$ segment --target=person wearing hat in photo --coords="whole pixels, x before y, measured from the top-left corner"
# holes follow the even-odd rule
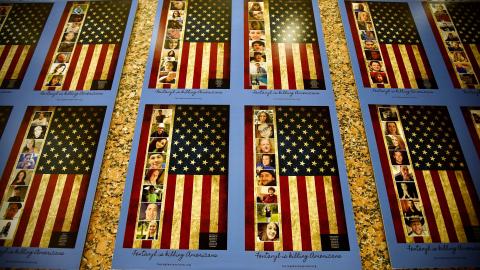
[[[151,137],[168,137],[168,133],[165,130],[165,124],[163,123],[159,123],[157,126],[157,130],[151,134]]]
[[[407,225],[409,226],[411,230],[408,234],[408,235],[412,237],[419,236],[424,236],[425,234],[424,227],[423,229],[424,222],[425,222],[423,217],[421,216],[413,216],[409,218],[407,218]]]
[[[271,170],[264,169],[260,171],[258,175],[258,185],[263,186],[276,186],[276,181],[274,172],[275,171]]]

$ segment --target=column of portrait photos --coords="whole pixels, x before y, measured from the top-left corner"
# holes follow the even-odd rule
[[[255,160],[254,178],[255,195],[256,199],[255,210],[255,218],[256,242],[276,242],[280,241],[281,221],[280,215],[281,211],[280,206],[280,195],[279,182],[275,179],[279,179],[278,171],[275,169],[278,162],[277,149],[277,141],[275,121],[275,111],[271,109],[254,109],[252,117],[254,121],[253,139],[255,137],[254,152],[253,160]]]
[[[265,27],[268,27],[268,16],[265,12],[264,1],[251,1],[250,2],[246,2],[248,6],[248,29],[245,30],[248,31],[249,57],[249,68],[250,86],[254,89],[265,89],[268,81],[267,72],[267,51],[265,50],[266,46]]]
[[[162,204],[165,178],[170,148],[169,142],[171,141],[171,122],[173,111],[172,109],[154,109],[149,131],[148,144],[144,170],[143,171],[143,182],[141,186],[140,199],[139,207],[137,216],[135,240],[154,240],[158,239],[159,223]],[[141,244],[141,241],[135,241],[136,244]]]
[[[160,62],[160,70],[158,75],[156,88],[174,88],[178,80],[178,75],[177,71],[179,67],[179,60],[181,56],[185,29],[187,1],[171,1],[165,0],[171,4],[169,5],[166,26],[166,34],[163,43]]]
[[[443,3],[426,3],[426,12],[434,16],[428,17],[431,21],[433,30],[436,36],[438,44],[447,56],[444,60],[447,67],[454,82],[455,88],[480,88],[479,79],[472,64],[478,69],[479,60],[479,49],[477,44],[464,44],[457,30],[457,26],[465,29],[463,25],[455,25],[447,5]],[[474,39],[475,33],[471,33],[471,38]]]
[[[385,107],[380,106],[377,113],[379,117],[383,138],[383,142],[387,155],[389,166],[393,179],[385,179],[385,181],[393,181],[393,185],[395,190],[396,202],[390,207],[398,207],[401,211],[402,227],[406,237],[406,242],[410,243],[415,241],[414,237],[429,237],[429,231],[423,208],[423,203],[418,188],[417,182],[414,176],[414,170],[411,163],[412,159],[410,155],[402,124],[399,118],[398,112],[395,106]]]
[[[89,8],[89,2],[83,2],[85,3],[72,5],[68,13],[68,19],[63,26],[61,40],[55,50],[54,57],[51,61],[48,69],[48,73],[42,85],[42,90],[48,89],[49,90],[60,90],[65,82],[65,75],[66,75],[72,60],[72,55],[78,45],[77,43]]]
[[[31,185],[32,179],[37,167],[38,160],[42,154],[42,151],[45,145],[45,137],[50,126],[53,110],[36,110],[29,121],[27,132],[24,137],[21,144],[21,150],[16,159],[17,161],[11,174],[9,183],[3,196],[2,205],[0,212],[0,239],[5,239],[4,246],[8,246],[12,245],[12,240],[15,236],[16,230],[23,211],[25,209],[24,204],[27,199]]]
[[[462,111],[468,128],[473,141],[477,151],[477,153],[480,157],[480,108],[478,107],[462,107]]]
[[[386,69],[376,36],[375,27],[373,23],[369,8],[367,3],[352,3],[351,7],[355,15],[355,19],[357,30],[361,44],[361,49],[365,62],[363,63],[359,63],[360,65],[364,64],[368,71],[370,83],[373,87],[384,88],[389,88],[390,86],[387,74]]]

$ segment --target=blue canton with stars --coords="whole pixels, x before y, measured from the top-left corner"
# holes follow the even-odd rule
[[[367,2],[370,9],[372,18],[377,36],[380,43],[393,44],[422,44],[412,15],[409,8],[408,3],[396,3],[374,2]]]
[[[269,2],[270,7],[269,11],[272,36],[272,41],[278,43],[286,42],[287,43],[312,43],[317,42],[317,37],[314,16],[311,0],[277,0]]]
[[[466,164],[451,120],[446,107],[434,106],[398,106],[398,108],[410,153],[415,169],[424,170],[445,170],[466,169]]]
[[[280,175],[287,176],[311,176],[318,175],[331,176],[338,175],[338,171],[335,148],[329,110],[328,107],[277,107],[276,114],[277,121],[278,147],[280,166]]]
[[[38,166],[37,172],[45,174],[89,174],[92,170],[96,152],[105,114],[106,107],[56,107],[48,132],[45,143]]]
[[[127,0],[116,0],[114,1],[94,1],[90,3],[82,30],[79,39],[79,43],[86,44],[108,44],[121,43],[124,33],[131,5],[131,1]]]
[[[53,4],[49,3],[16,3],[11,6],[11,9],[3,27],[0,32],[0,45],[31,45],[36,44],[41,34]]]
[[[170,173],[175,174],[204,175],[222,175],[227,174],[228,162],[228,123],[229,115],[228,106],[192,106],[176,106],[171,147],[169,170]]]
[[[186,41],[195,42],[228,42],[230,39],[230,34],[231,8],[231,4],[230,0],[189,0],[188,2],[187,19],[185,39]]]
[[[480,3],[476,2],[467,2],[463,3],[446,3],[446,6],[451,16],[453,22],[456,28],[458,34],[462,42],[468,44],[480,44]]]

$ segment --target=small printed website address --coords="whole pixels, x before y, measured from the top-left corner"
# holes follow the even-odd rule
[[[185,264],[177,263],[179,264],[165,263],[158,263],[156,264],[160,266],[171,267],[191,267],[191,264]]]
[[[282,265],[282,268],[317,268],[317,265]]]

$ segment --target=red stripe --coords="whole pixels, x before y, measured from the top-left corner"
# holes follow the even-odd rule
[[[392,88],[396,88],[398,87],[393,69],[388,52],[386,45],[381,43],[380,45],[380,49],[383,57],[383,60],[385,64],[385,68],[388,75],[389,82]]]
[[[264,242],[264,251],[274,251],[274,242]]]
[[[308,56],[307,52],[306,45],[305,43],[300,43],[299,46],[300,54],[300,58],[302,69],[302,75],[304,80],[310,80],[310,72],[308,64]]]
[[[457,236],[455,232],[455,229],[449,207],[442,185],[438,172],[438,171],[433,170],[428,172],[431,174],[433,184],[435,189],[438,200],[439,205],[442,213],[444,222],[450,242],[458,242]]]
[[[480,68],[478,63],[469,44],[464,44],[464,48],[467,55],[473,68],[475,75],[476,73],[477,79],[480,79]],[[477,50],[480,50],[479,45],[474,45],[477,46]],[[478,85],[478,82],[477,83]]]
[[[459,213],[462,223],[464,227],[474,225],[470,223],[470,222],[467,209],[464,202],[458,182],[458,179],[457,179],[454,171],[447,171],[447,173],[449,180],[450,186],[452,190]],[[474,240],[472,239],[467,239],[470,240]]]
[[[406,69],[404,64],[402,55],[399,49],[399,45],[397,44],[392,44],[392,49],[393,47],[394,52],[397,62],[398,65],[397,66],[400,72],[402,81],[404,85],[404,88],[411,88],[411,86]]]
[[[12,46],[10,45],[5,45],[5,47],[0,56],[0,66],[3,67],[5,63],[7,56],[9,53]]]
[[[316,70],[316,72],[318,80],[322,80],[323,82],[324,75],[323,77],[323,72],[321,60],[321,56],[318,44],[313,42],[312,47],[314,55],[314,59]]]
[[[18,64],[19,59],[23,51],[24,47],[24,45],[19,45],[12,59],[11,63],[9,63],[9,67],[4,77],[4,79],[11,79],[11,77],[14,71]]]
[[[223,75],[223,79],[229,79],[230,77],[230,43],[224,43],[224,56]]]
[[[245,141],[245,206],[245,250],[255,250],[255,224],[254,220],[255,214],[255,203],[254,198],[255,194],[254,189],[254,179],[253,172],[254,168],[253,157],[253,148],[254,142],[252,133],[253,127],[252,119],[253,117],[253,111],[251,106],[245,108],[245,127],[244,131]]]
[[[200,232],[203,233],[207,233],[211,230],[209,230],[210,224],[210,216],[211,194],[211,175],[205,175],[204,177],[203,175],[202,186],[202,203],[201,207],[200,228]]]
[[[194,182],[193,175],[185,175],[185,179],[183,195],[182,213],[181,224],[180,238],[179,249],[189,249],[190,232],[191,220],[192,204],[193,186]]]
[[[0,182],[0,202],[3,197],[11,176],[13,170],[17,161],[17,158],[23,142],[23,140],[26,134],[28,126],[34,110],[34,107],[28,107],[26,111],[25,115],[22,121],[14,143],[11,151],[6,165]]]
[[[106,56],[108,51],[109,45],[107,44],[103,44],[101,49],[99,57],[95,71],[93,79],[96,80],[100,80],[102,73],[103,68],[105,64]]]
[[[218,43],[211,43],[210,55],[209,72],[209,79],[216,79],[216,74],[217,56],[217,51]]]
[[[144,167],[146,152],[147,147],[149,142],[148,143],[150,125],[153,109],[153,105],[147,105],[145,108],[143,121],[142,122],[141,131],[137,155],[135,162],[136,166],[135,167],[131,192],[126,226],[123,247],[125,248],[129,248],[133,247],[133,242],[135,235],[138,207],[139,209],[139,202],[143,179],[142,179]]]
[[[422,62],[427,74],[427,76],[431,84],[431,88],[438,88],[430,65],[427,58],[426,53],[423,47],[423,46],[418,45],[417,47],[421,57],[419,58],[423,61]]]
[[[409,62],[410,62],[417,82],[418,88],[425,88],[425,86],[423,84],[423,79],[421,76],[421,75],[415,56],[413,50],[410,45],[404,45],[406,49],[409,60]]]
[[[152,244],[152,240],[142,240],[141,243],[141,248],[146,249],[151,249]]]
[[[75,175],[67,175],[66,181],[63,190],[62,194],[58,208],[57,214],[55,218],[55,221],[52,232],[60,232],[62,229],[63,223],[65,219],[66,210],[68,207],[69,200],[70,198],[74,183]]]
[[[107,77],[107,80],[113,80],[115,75],[115,72],[117,64],[119,57],[120,50],[120,46],[119,44],[115,44],[114,50],[112,55],[112,59],[110,63],[109,69]]]
[[[319,220],[320,230],[320,234],[328,234],[330,233],[329,226],[329,221],[326,202],[326,197],[324,185],[324,180],[322,176],[315,176],[315,183],[317,202],[317,207]]]
[[[84,46],[88,46],[87,52],[85,56],[83,64],[81,68],[80,74],[78,82],[76,86],[76,90],[83,90],[87,75],[94,51],[96,45],[89,44],[91,45],[82,45]]]
[[[36,47],[35,45],[31,45],[30,48],[27,53],[26,57],[18,74],[18,77],[16,77],[20,80],[23,80],[26,70],[32,58],[32,56],[34,52]]]
[[[75,209],[74,212],[71,225],[70,228],[70,232],[78,232],[80,225],[83,210],[88,189],[90,179],[90,175],[83,175],[82,180],[76,201]]]
[[[309,213],[309,209],[307,197],[309,196],[313,196],[313,194],[307,194],[306,183],[305,176],[297,176],[298,201],[298,207],[300,222],[300,227],[302,247],[302,251],[312,251],[311,236],[310,226]]]
[[[26,198],[25,204],[23,205],[22,214],[19,220],[18,226],[15,235],[12,246],[21,246],[24,238],[26,229],[27,229],[30,217],[33,207],[36,202],[36,198],[37,194],[42,178],[42,174],[35,174],[32,181],[30,185],[30,189]]]
[[[158,78],[158,74],[160,65],[161,54],[163,46],[163,39],[165,34],[165,30],[167,19],[170,1],[163,1],[163,3],[160,20],[157,35],[157,37],[151,71],[149,82],[149,88],[156,88],[156,83]]]
[[[183,42],[182,47],[183,45],[182,51],[182,55],[180,64],[180,68],[178,69],[180,76],[179,74],[178,84],[178,88],[183,89],[185,88],[186,84],[186,80],[188,65],[189,55],[190,43],[188,42]]]
[[[249,69],[250,63],[250,49],[249,36],[248,15],[248,1],[244,1],[244,54],[244,88],[247,89],[252,89],[251,83],[250,80],[250,73]]]
[[[285,49],[287,74],[289,89],[293,90],[297,88],[296,86],[295,73],[293,56],[292,49],[292,44],[288,43],[285,43]]]
[[[291,218],[290,203],[290,196],[289,187],[288,176],[280,176],[280,193],[281,209],[282,233],[281,237],[283,241],[283,251],[293,251],[292,232]]]
[[[271,44],[272,48],[272,63],[273,73],[274,85],[274,89],[282,89],[281,81],[280,66],[279,53],[278,49],[278,45],[277,43],[273,43]]]
[[[455,71],[450,61],[450,59],[446,48],[443,44],[443,40],[437,28],[429,7],[429,2],[424,1],[426,2],[423,2],[423,6],[434,35],[438,45],[445,64],[447,68],[449,74],[455,88],[461,88]],[[424,57],[425,53],[423,52],[422,58],[427,57]],[[433,79],[433,73],[432,76],[431,78],[429,73],[429,78]],[[420,45],[419,48],[420,50]]]
[[[365,61],[359,37],[356,26],[356,22],[354,17],[352,8],[352,4],[348,2],[346,2],[347,8],[347,13],[350,27],[352,34],[352,38],[354,42],[354,45],[357,59],[361,73],[363,85],[365,87],[370,87],[369,74],[367,70],[365,65]]]
[[[50,66],[51,60],[53,59],[57,46],[58,43],[63,34],[63,29],[65,24],[67,20],[70,9],[73,2],[67,2],[66,6],[64,10],[61,18],[57,28],[49,50],[46,57],[41,71],[35,87],[36,90],[41,90],[44,81],[48,72],[48,70]]]
[[[337,176],[332,176],[332,185],[336,214],[337,226],[339,234],[347,234],[346,222],[345,217],[345,213],[343,203],[342,193],[340,183],[339,177]]]
[[[377,112],[377,105],[370,105],[369,107],[377,145],[379,153],[382,169],[384,179],[391,211],[395,232],[399,243],[406,243],[405,233],[403,229],[402,222],[401,218],[402,216],[398,207],[397,195],[394,188],[393,179],[390,169],[390,165],[388,161],[388,158],[383,140],[383,136]]]
[[[432,242],[439,242],[441,241],[435,217],[431,203],[430,198],[423,175],[422,171],[418,171],[414,170],[417,184],[422,201],[424,211],[426,220],[428,224],[428,226],[432,240]]]
[[[228,201],[227,197],[228,191],[228,179],[226,175],[221,175],[220,177],[219,198],[219,209],[218,228],[218,232],[221,233],[226,233],[227,231],[227,223]]]
[[[176,175],[168,175],[168,180],[165,193],[165,201],[164,199],[165,204],[163,212],[163,217],[162,232],[161,239],[160,248],[165,249],[170,249],[172,226],[175,196],[176,184]]]
[[[203,43],[199,41],[196,45],[195,61],[194,66],[193,81],[192,88],[194,89],[198,89],[200,88],[201,76],[202,65],[203,55]]]
[[[480,140],[479,135],[476,130],[474,124],[470,111],[470,108],[466,107],[463,107],[462,110],[463,115],[467,124],[468,129],[474,143],[476,149],[479,156],[480,158]]]
[[[470,175],[468,171],[461,171],[463,175],[464,181],[466,185],[468,193],[473,205],[477,218],[479,218],[480,216],[480,203],[479,199],[478,194],[472,180]]]
[[[62,90],[66,90],[70,89],[70,85],[73,77],[76,72],[77,68],[76,69],[77,65],[81,50],[82,50],[82,46],[78,45],[75,48],[75,49],[69,62],[70,63],[67,71],[62,89]]]
[[[43,232],[45,225],[46,220],[48,217],[48,213],[50,208],[58,178],[58,174],[52,174],[49,178],[45,194],[42,202],[37,201],[36,204],[41,203],[40,211],[36,222],[34,232],[31,240],[30,247],[39,247],[40,242]]]

